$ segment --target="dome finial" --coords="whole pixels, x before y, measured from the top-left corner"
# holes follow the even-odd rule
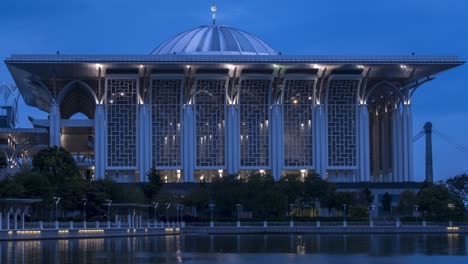
[[[212,16],[213,25],[215,25],[216,19],[216,13],[217,9],[216,5],[213,5],[211,6]]]

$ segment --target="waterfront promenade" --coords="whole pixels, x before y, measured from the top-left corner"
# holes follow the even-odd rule
[[[32,222],[26,223],[19,228],[1,228],[0,233],[0,241],[19,240],[53,239],[89,238],[135,236],[175,235],[182,234],[200,234],[204,235],[219,234],[435,234],[468,233],[468,222],[411,222],[389,221],[357,222],[260,222],[194,222],[190,223],[182,222],[150,222],[137,221],[133,223],[109,222]]]

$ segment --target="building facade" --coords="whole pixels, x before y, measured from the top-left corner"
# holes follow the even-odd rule
[[[236,174],[246,178],[251,172],[269,173],[279,180],[282,175],[295,173],[305,175],[312,170],[331,182],[408,182],[413,180],[411,100],[415,91],[436,74],[465,63],[456,57],[434,56],[290,56],[281,54],[254,35],[231,27],[216,25],[198,27],[179,34],[164,43],[148,55],[12,55],[5,62],[27,104],[49,113],[47,120],[32,120],[34,127],[46,129],[49,136],[48,145],[63,146],[75,156],[79,166],[97,179],[108,177],[121,182],[147,181],[146,174],[154,166],[168,182],[186,182],[209,181],[214,177]],[[82,113],[88,119],[73,119],[75,113]]]

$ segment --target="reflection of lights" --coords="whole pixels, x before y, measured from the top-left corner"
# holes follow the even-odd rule
[[[407,66],[403,64],[402,65],[401,63],[400,68],[405,69],[407,68]]]
[[[298,102],[297,98],[296,100],[295,98],[293,101],[294,104],[297,104]]]
[[[124,96],[124,93],[122,92],[121,91],[120,96]]]
[[[310,96],[309,95],[308,100],[312,100],[312,96]]]

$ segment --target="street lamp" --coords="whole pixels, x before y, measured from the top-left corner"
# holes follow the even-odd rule
[[[104,200],[107,202],[107,220],[109,223],[110,219],[110,205],[112,204],[112,200],[108,199]]]
[[[184,206],[182,203],[180,206],[180,221],[183,222],[183,210]]]
[[[343,222],[347,221],[346,220],[346,210],[347,204],[342,204],[343,208]]]
[[[165,204],[166,206],[166,222],[169,222],[168,213],[168,211],[171,205],[171,203],[167,203]]]
[[[82,198],[83,204],[83,221],[86,221],[86,207],[88,200],[87,198]]]
[[[154,221],[157,222],[157,208],[159,205],[159,203],[155,202],[153,202],[154,210]]]
[[[183,205],[180,204],[176,204],[176,222],[179,223],[179,208]]]
[[[213,218],[213,210],[215,206],[215,205],[212,201],[209,205],[210,211],[210,220],[212,223],[214,219]]]
[[[61,197],[53,197],[53,198],[55,202],[55,221],[59,220],[58,219],[58,205],[61,199]]]
[[[239,223],[240,216],[240,212],[242,205],[240,204],[236,204],[237,212],[237,220]]]
[[[455,207],[453,203],[449,203],[448,205],[449,211],[449,226],[452,226],[452,214],[454,207]]]
[[[289,212],[290,218],[290,222],[292,222],[293,221],[292,216],[292,211],[294,204],[289,204],[289,210],[290,208]]]
[[[369,210],[369,221],[372,222],[372,212],[375,207],[374,205],[370,205]]]

